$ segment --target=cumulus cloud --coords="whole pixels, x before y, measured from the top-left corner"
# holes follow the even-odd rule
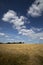
[[[2,19],[4,22],[8,22],[14,25],[12,26],[13,28],[17,29],[18,32],[18,34],[24,35],[31,38],[31,39],[37,39],[37,38],[43,37],[43,32],[38,32],[37,34],[36,31],[41,31],[41,28],[34,28],[33,27],[29,29],[26,28],[26,26],[25,26],[25,21],[27,23],[27,18],[23,16],[18,16],[17,13],[14,11],[13,10],[10,10],[8,12],[4,14]],[[36,10],[39,9],[36,7],[37,1],[32,6],[33,7],[33,11],[35,7],[36,7]],[[37,15],[34,16],[39,16],[39,12],[38,13]],[[34,17],[33,12],[32,13],[31,15],[33,15]],[[35,6],[34,8],[33,6]],[[39,5],[38,6],[39,6]],[[38,11],[39,11],[39,10]],[[34,13],[35,13],[35,12]],[[29,21],[30,22],[30,21]],[[7,37],[7,36],[6,36]]]
[[[23,16],[21,16],[19,17],[15,11],[11,10],[8,11],[8,12],[4,14],[2,20],[6,22],[13,23],[13,29],[15,26],[16,29],[20,29],[25,27],[24,24],[27,18]]]
[[[27,35],[27,36],[32,33],[34,33],[34,32],[31,28],[30,30],[26,29],[21,29],[19,32],[19,34]]]
[[[43,29],[43,28],[38,28],[32,27],[33,31],[37,32],[41,32]]]
[[[16,14],[17,16],[16,12],[12,11],[14,10],[9,10],[8,12],[4,14],[2,20],[4,20],[6,23],[6,21],[10,21],[10,19],[16,18]]]
[[[20,34],[30,37],[31,39],[35,39],[39,38],[40,40],[40,37],[43,37],[43,32],[40,32],[36,33],[32,28],[30,29],[22,29],[19,31],[19,35]]]
[[[41,16],[42,15],[43,7],[43,0],[35,0],[35,1],[30,7],[28,10],[28,15],[31,15],[33,17]]]

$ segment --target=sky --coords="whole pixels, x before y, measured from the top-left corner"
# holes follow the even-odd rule
[[[43,43],[43,0],[0,0],[0,42],[19,42],[32,43]]]

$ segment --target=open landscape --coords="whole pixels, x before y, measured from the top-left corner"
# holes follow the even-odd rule
[[[0,44],[0,65],[43,65],[43,44]]]
[[[0,0],[0,65],[43,65],[43,0]]]

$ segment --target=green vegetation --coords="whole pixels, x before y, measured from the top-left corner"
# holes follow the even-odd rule
[[[0,65],[43,65],[43,44],[0,44]]]

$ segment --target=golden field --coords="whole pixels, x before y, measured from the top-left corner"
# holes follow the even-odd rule
[[[43,65],[43,44],[0,44],[0,65]]]

